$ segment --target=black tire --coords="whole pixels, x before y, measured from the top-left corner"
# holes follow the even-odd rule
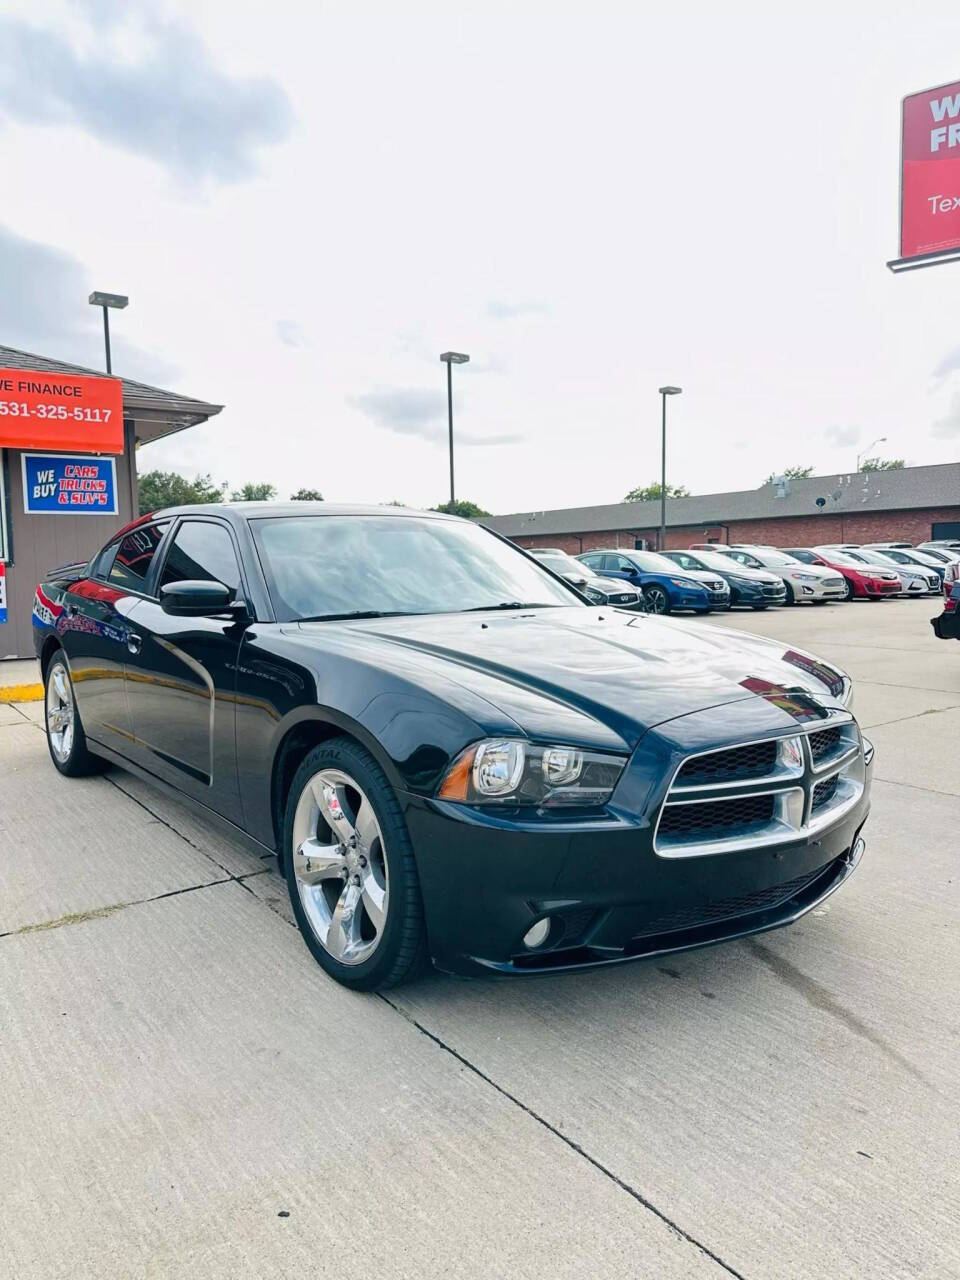
[[[790,583],[785,581],[786,597],[784,602],[786,606],[796,605],[796,596]]]
[[[669,598],[664,588],[655,583],[645,587],[644,593],[648,606],[648,612],[653,614],[664,615],[670,612]]]
[[[768,604],[764,603],[750,605],[753,610],[758,612],[766,610],[768,608]]]
[[[850,579],[844,579],[845,583],[844,596],[844,600],[848,602],[853,600],[855,595],[853,583]]]
[[[360,991],[382,990],[414,979],[428,967],[429,959],[419,880],[411,842],[397,797],[378,762],[365,748],[352,739],[342,737],[329,740],[309,752],[295,775],[287,798],[283,831],[283,853],[284,869],[293,912],[306,945],[322,968],[342,985]],[[305,910],[295,866],[293,843],[294,822],[299,802],[311,778],[324,769],[340,771],[354,780],[372,808],[380,830],[382,855],[389,893],[385,924],[372,956],[358,963],[343,963],[329,953],[313,928]]]
[[[82,724],[66,657],[62,649],[58,649],[49,661],[44,678],[44,725],[49,754],[54,765],[61,774],[68,777],[90,776],[103,771],[108,763],[89,750]],[[71,726],[69,744],[53,730],[57,712],[70,714]]]

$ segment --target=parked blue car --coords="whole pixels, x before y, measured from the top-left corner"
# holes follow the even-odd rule
[[[655,553],[636,550],[597,550],[581,554],[577,558],[591,569],[605,577],[623,579],[642,588],[649,612],[663,614],[678,610],[705,612],[718,607],[729,607],[729,588],[724,599],[711,600],[711,593],[706,586],[680,571],[674,563]]]

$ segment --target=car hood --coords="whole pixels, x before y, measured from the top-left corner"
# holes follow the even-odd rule
[[[631,592],[636,595],[640,593],[640,587],[626,580],[614,579],[600,575],[592,576],[587,576],[588,585],[595,587],[606,592],[621,594]]]
[[[769,724],[769,704],[783,702],[783,690],[801,690],[828,705],[838,705],[844,682],[843,672],[781,642],[717,627],[641,614],[622,613],[603,608],[561,607],[502,613],[458,613],[351,622],[299,624],[300,635],[321,649],[336,649],[353,659],[396,674],[447,699],[457,702],[456,688],[464,691],[461,701],[483,699],[531,737],[615,749],[634,746],[646,730],[671,719],[713,707],[753,699],[765,704],[764,723]],[[785,726],[792,724],[790,709],[781,712]]]
[[[677,576],[687,577],[701,584],[705,585],[710,582],[717,583],[726,584],[726,580],[723,574],[718,571],[702,570],[693,570],[681,569],[678,565]]]
[[[768,570],[760,570],[745,566],[741,566],[734,561],[729,569],[725,571],[727,575],[769,585],[782,585],[782,578],[777,574]]]

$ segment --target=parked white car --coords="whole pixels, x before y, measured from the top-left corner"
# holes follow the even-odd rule
[[[899,571],[905,567],[918,567],[926,572],[930,593],[938,594],[942,591],[945,565],[935,557],[913,548],[899,547],[888,545],[864,544],[859,550],[870,557],[879,552],[888,560],[892,561]],[[936,583],[932,581],[931,572],[936,575]]]
[[[746,567],[771,571],[781,577],[785,585],[787,594],[786,604],[805,602],[822,604],[828,601],[842,601],[846,594],[846,584],[842,575],[834,570],[806,564],[771,547],[739,545],[717,546],[716,550]]]
[[[939,593],[941,588],[940,578],[934,569],[905,560],[901,561],[892,558],[887,552],[877,549],[858,548],[857,550],[849,550],[844,553],[863,563],[884,564],[896,570],[903,584],[903,596],[925,596]]]

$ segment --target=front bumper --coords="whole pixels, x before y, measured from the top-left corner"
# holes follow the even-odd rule
[[[960,640],[960,610],[949,613],[945,612],[931,619],[931,625],[936,636],[941,639],[951,639]]]
[[[870,767],[859,803],[831,828],[784,844],[695,858],[668,858],[654,853],[651,825],[613,816],[588,822],[540,821],[522,825],[487,813],[408,794],[402,798],[421,880],[431,953],[439,969],[463,974],[500,973],[528,974],[598,966],[710,944],[786,925],[814,907],[848,878],[863,854],[860,832],[869,810]],[[528,928],[546,915],[559,922],[560,936],[542,951],[526,952],[521,941]]]
[[[788,580],[796,601],[844,600],[846,591],[845,584],[841,577],[839,585],[828,586],[821,581],[806,582],[792,579]]]
[[[782,582],[778,588],[761,583],[735,584],[731,586],[731,601],[733,605],[753,606],[760,605],[776,606],[786,604],[786,587]]]

